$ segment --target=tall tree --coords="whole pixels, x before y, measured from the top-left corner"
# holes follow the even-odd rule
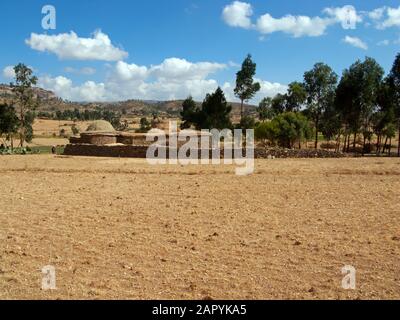
[[[261,121],[270,120],[274,117],[274,113],[272,109],[272,98],[268,97],[266,97],[260,102],[258,107],[257,109],[258,115],[259,113],[259,118]]]
[[[377,111],[373,114],[371,122],[372,122],[373,130],[377,137],[377,149],[376,153],[379,154],[386,149],[387,140],[393,138],[393,128],[395,128],[395,112],[394,93],[392,89],[390,77],[387,77],[383,82],[378,93],[377,100]],[[382,143],[384,140],[383,149],[382,149]],[[396,128],[394,133],[396,135]]]
[[[232,124],[230,120],[230,115],[232,108],[227,102],[224,93],[219,86],[216,91],[211,94],[207,94],[206,98],[202,104],[202,108],[199,114],[197,124],[197,129],[220,129],[231,128]]]
[[[0,104],[0,136],[1,138],[4,134],[5,135],[5,139],[11,141],[11,147],[13,150],[13,135],[17,133],[18,131],[19,124],[19,120],[16,114],[14,107],[7,104]]]
[[[314,122],[315,130],[315,148],[318,149],[318,138],[320,127],[320,121],[322,115],[331,101],[332,94],[334,94],[338,78],[336,74],[328,65],[322,63],[318,63],[314,65],[313,69],[304,74],[304,84],[307,95],[307,105],[308,113]]]
[[[286,99],[286,112],[298,112],[306,101],[307,99],[307,91],[306,91],[303,83],[297,82],[293,82],[289,84],[289,86],[288,91]]]
[[[37,99],[34,94],[33,90],[33,86],[37,85],[37,77],[33,76],[33,73],[31,69],[23,64],[21,63],[14,67],[15,75],[15,84],[13,83],[10,84],[14,93],[15,93],[17,99],[16,104],[17,108],[17,112],[20,123],[19,130],[20,142],[20,146],[23,147],[26,138],[30,136],[32,126],[34,119],[34,115],[33,111],[37,106]]]
[[[191,127],[192,125],[196,124],[199,110],[198,109],[196,105],[196,103],[190,95],[182,104],[183,111],[182,109],[181,114],[182,121],[181,128],[182,129],[187,129]]]
[[[272,99],[271,103],[271,107],[274,113],[274,115],[278,115],[283,113],[286,111],[287,99],[287,95],[285,94],[278,94]]]
[[[256,63],[253,62],[250,53],[244,61],[241,69],[237,74],[236,82],[236,86],[234,90],[236,96],[240,99],[241,103],[241,121],[244,115],[243,110],[244,102],[249,100],[254,97],[254,96],[261,88],[260,83],[254,81],[254,77],[256,73]]]
[[[400,157],[400,52],[396,57],[395,61],[394,62],[389,76],[394,95],[395,110],[396,114],[398,130],[399,137],[398,148],[398,157]]]
[[[350,131],[354,134],[353,147],[355,147],[356,137],[361,130],[363,134],[363,150],[365,151],[366,140],[372,136],[372,114],[376,111],[378,95],[382,85],[382,81],[384,70],[374,59],[367,57],[363,62],[357,61],[348,69],[343,72],[342,78],[338,87],[336,103],[344,118]]]

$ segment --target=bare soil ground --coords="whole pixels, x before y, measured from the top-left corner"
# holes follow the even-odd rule
[[[232,166],[150,166],[143,160],[45,156],[0,157],[0,299],[201,299],[205,298],[224,299],[400,299],[400,159],[354,159],[260,160],[256,162],[256,174],[245,177],[235,176]],[[41,291],[42,266],[54,265],[57,273],[57,291]],[[342,278],[341,267],[352,264],[357,270],[356,290],[344,290],[341,286]]]

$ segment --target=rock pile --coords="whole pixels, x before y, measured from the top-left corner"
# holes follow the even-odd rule
[[[295,149],[273,148],[255,148],[255,158],[263,159],[286,158],[339,158],[348,157],[349,155],[342,153],[336,153],[336,152],[319,149],[318,150],[312,149]]]

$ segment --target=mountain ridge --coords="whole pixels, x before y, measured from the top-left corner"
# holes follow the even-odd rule
[[[93,110],[97,108],[108,109],[130,115],[149,115],[156,113],[160,115],[173,116],[179,116],[179,114],[182,109],[182,103],[184,100],[179,99],[166,101],[134,99],[112,102],[74,102],[62,99],[53,92],[39,87],[34,87],[33,89],[36,97],[40,99],[40,104],[37,111],[54,112],[75,109],[83,110],[86,109]],[[12,103],[12,102],[15,97],[10,85],[0,84],[0,102]],[[240,103],[232,102],[228,102],[228,104],[232,105],[232,116],[240,116]],[[256,112],[256,106],[247,104],[245,106],[246,113],[252,114]],[[195,102],[200,106],[201,106],[201,102]]]

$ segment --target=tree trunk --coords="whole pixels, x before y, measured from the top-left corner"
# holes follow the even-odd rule
[[[366,155],[365,154],[366,146],[366,138],[364,134],[363,136],[363,145],[362,156]]]
[[[389,141],[389,148],[388,153],[389,151],[389,158],[391,156],[392,142],[392,138],[390,138]]]
[[[355,152],[356,146],[356,141],[357,133],[354,133],[353,146],[353,152]]]
[[[315,136],[315,149],[318,149],[318,137],[319,131],[318,133],[319,129],[319,117],[317,117],[315,124],[316,135]]]
[[[351,136],[349,133],[347,141],[347,152],[351,151],[350,150],[350,140]]]
[[[347,138],[348,136],[346,132],[344,135],[344,144],[343,151],[345,154],[346,150],[347,142]]]
[[[243,113],[244,104],[244,100],[241,100],[241,111],[240,115],[241,119],[240,118],[242,124],[243,116],[244,111]]]
[[[399,125],[399,129],[398,144],[398,157],[400,157],[400,123]]]
[[[341,142],[341,135],[339,132],[337,139],[336,138],[336,143],[335,152],[338,153],[339,153]]]
[[[376,155],[379,155],[380,154],[381,144],[381,134],[379,134],[377,138],[376,151]]]
[[[383,149],[382,153],[383,151],[383,155],[384,154],[386,150],[387,146],[388,138],[386,137]]]

